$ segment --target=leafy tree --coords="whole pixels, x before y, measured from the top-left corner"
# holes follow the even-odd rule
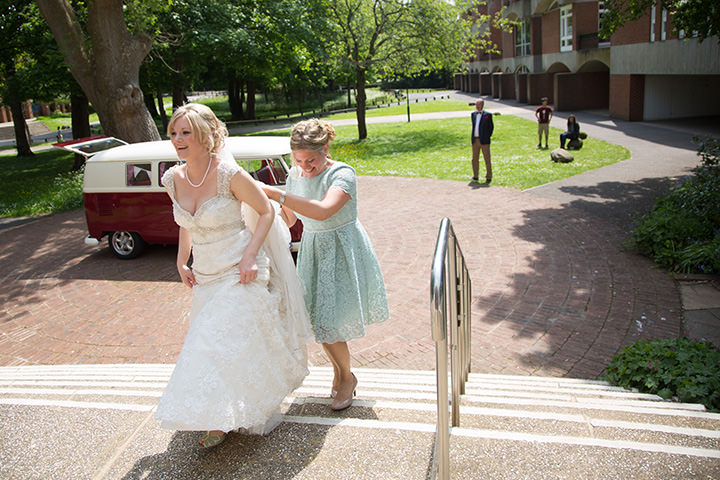
[[[106,133],[131,142],[160,139],[154,123],[144,103],[144,97],[139,85],[139,67],[152,46],[152,21],[155,17],[155,10],[166,2],[107,0],[78,1],[58,0],[36,0],[37,5],[50,28],[70,70],[95,110]]]
[[[32,27],[32,5],[29,0],[21,1],[13,1],[3,0],[0,4],[0,56],[0,98],[10,106],[13,121],[18,157],[33,156],[30,144],[28,128],[23,113],[22,103],[32,96],[27,87],[27,82],[32,76],[33,67],[35,60],[27,51],[28,43],[35,43],[36,32]]]
[[[233,7],[230,21],[222,36],[223,50],[230,52],[234,61],[225,63],[223,69],[229,84],[230,107],[233,119],[255,118],[255,92],[275,86],[281,83],[287,88],[301,91],[317,81],[317,59],[322,57],[321,38],[316,32],[325,30],[326,21],[322,14],[320,0],[263,0],[245,1],[231,0]]]
[[[675,31],[684,30],[687,34],[696,33],[700,41],[710,37],[720,35],[720,3],[716,0],[659,0],[660,6],[668,11],[672,19]],[[604,4],[607,10],[603,17],[603,23],[601,27],[600,36],[607,39],[618,29],[628,22],[637,20],[647,13],[653,5],[657,5],[657,0],[606,0]]]
[[[28,99],[49,103],[53,102],[59,97],[70,97],[72,108],[72,128],[75,138],[90,135],[88,101],[69,72],[50,30],[40,14],[35,4],[27,0],[23,2],[2,2],[2,14],[3,20],[0,26],[0,43],[5,47],[1,49],[0,62],[4,80],[0,88],[0,96],[12,105],[16,142],[20,156],[32,155],[26,122],[22,114],[21,104]],[[77,154],[73,170],[79,169],[84,162],[84,157]]]
[[[332,41],[337,60],[352,69],[355,81],[358,130],[358,135],[361,140],[368,136],[365,118],[366,102],[366,86],[371,77],[390,77],[401,74],[406,76],[442,68],[455,69],[461,62],[471,39],[476,48],[480,43],[491,45],[488,31],[473,35],[471,27],[486,20],[486,16],[479,15],[478,2],[473,0],[450,2],[443,0],[329,0],[329,17],[334,25]]]

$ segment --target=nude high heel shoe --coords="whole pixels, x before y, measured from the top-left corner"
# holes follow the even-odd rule
[[[351,406],[356,393],[356,389],[358,381],[354,374],[352,374],[353,378],[353,384],[352,393],[349,398],[345,399],[339,399],[337,396],[337,391],[333,401],[330,407],[332,410],[337,411],[343,410]]]

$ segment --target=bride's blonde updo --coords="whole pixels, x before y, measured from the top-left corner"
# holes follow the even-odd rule
[[[228,131],[224,122],[218,119],[212,110],[205,105],[196,103],[189,103],[176,109],[173,114],[168,124],[167,133],[170,137],[175,122],[184,115],[191,127],[192,133],[201,143],[207,146],[209,153],[216,154],[221,150],[228,135]]]
[[[290,144],[292,150],[309,150],[322,152],[325,146],[336,137],[334,127],[329,123],[316,118],[312,118],[295,124],[292,130]]]

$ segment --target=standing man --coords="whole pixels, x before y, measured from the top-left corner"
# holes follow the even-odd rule
[[[473,173],[472,182],[479,183],[479,156],[481,150],[482,152],[486,168],[486,183],[490,183],[492,179],[492,171],[490,151],[490,139],[494,129],[492,114],[484,110],[484,100],[478,99],[476,102],[476,111],[471,112],[472,128],[472,135],[471,139],[472,145],[472,165]]]
[[[543,132],[545,136],[545,147],[547,150],[548,146],[549,124],[553,114],[551,107],[549,107],[547,103],[548,101],[547,97],[543,97],[541,106],[537,108],[535,115],[538,121],[538,143],[537,147],[541,148]]]

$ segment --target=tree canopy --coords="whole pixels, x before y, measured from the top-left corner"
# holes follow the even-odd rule
[[[148,109],[156,112],[153,96],[158,97],[161,108],[164,92],[172,92],[175,107],[185,102],[185,93],[192,89],[228,89],[232,119],[254,118],[255,92],[282,86],[288,103],[295,102],[301,110],[306,89],[340,84],[355,85],[360,139],[365,137],[366,84],[384,79],[404,78],[441,69],[451,70],[460,65],[471,38],[471,23],[489,21],[479,14],[465,15],[481,2],[473,0],[261,0],[35,0],[36,8],[27,0],[16,1],[0,0],[10,9],[31,5],[37,22],[42,15],[57,45],[55,56],[37,60],[70,71],[97,113],[105,133],[132,142],[158,139],[159,135]],[[475,28],[475,46],[489,47],[485,30]],[[26,98],[42,98],[36,80],[31,92],[21,93]],[[49,74],[47,80],[60,79],[62,75]],[[72,89],[65,74],[65,90]],[[54,72],[46,64],[43,72]]]
[[[330,0],[328,6],[330,19],[334,28],[330,35],[331,53],[337,61],[348,66],[354,75],[356,90],[358,133],[360,140],[367,137],[365,118],[366,96],[365,90],[369,76],[387,77],[397,74],[410,75],[432,69],[458,65],[462,59],[464,46],[467,36],[467,26],[461,16],[462,10],[453,3],[442,0]]]
[[[70,70],[96,111],[106,133],[130,142],[160,139],[158,131],[145,105],[143,95],[139,85],[139,67],[152,46],[152,20],[155,16],[152,8],[159,8],[163,2],[144,1],[100,0],[71,3],[67,0],[36,0],[37,5],[50,28]]]
[[[654,0],[606,0],[604,4],[607,11],[603,16],[600,34],[603,38],[610,38],[611,34],[628,22],[637,20],[650,11],[651,7],[659,3],[659,7],[667,10],[672,19],[675,31],[684,30],[687,36],[697,35],[698,39],[702,41],[709,37],[720,35],[720,3],[716,0],[662,0],[658,2]]]

